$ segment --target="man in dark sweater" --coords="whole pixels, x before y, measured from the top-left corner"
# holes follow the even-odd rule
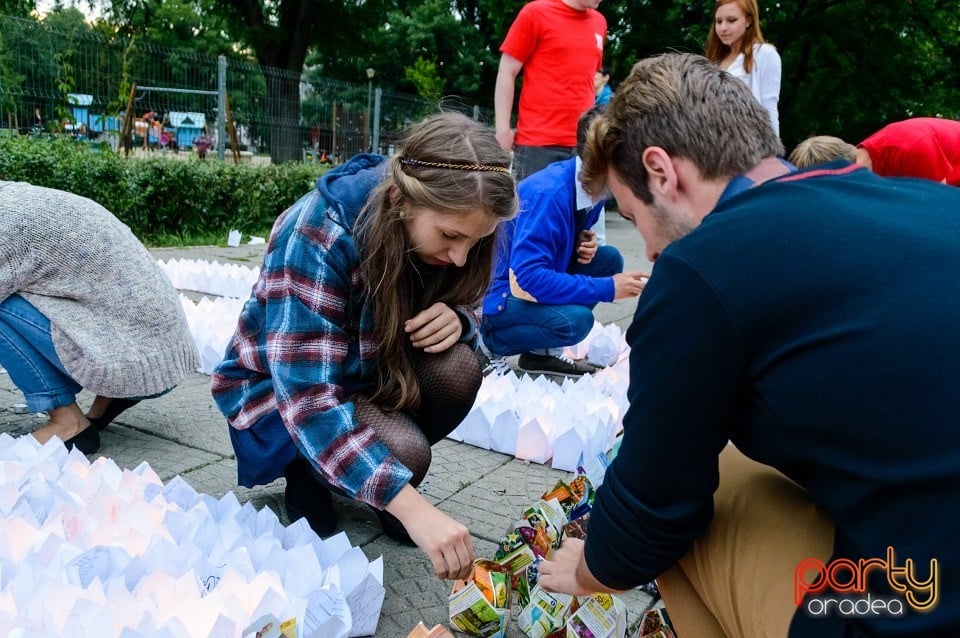
[[[630,399],[621,448],[598,491],[586,542],[569,540],[539,570],[544,588],[573,593],[624,589],[657,579],[680,636],[950,636],[960,627],[960,435],[956,409],[960,388],[960,298],[951,288],[960,277],[960,191],[925,180],[888,180],[844,161],[794,173],[776,157],[783,152],[766,115],[747,90],[700,56],[672,54],[640,61],[590,132],[582,177],[588,193],[610,186],[623,214],[638,226],[655,266],[627,336],[632,349]],[[898,254],[895,267],[883,269],[883,255]]]

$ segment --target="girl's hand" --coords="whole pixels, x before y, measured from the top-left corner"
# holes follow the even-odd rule
[[[429,503],[411,485],[406,485],[389,503],[386,509],[400,520],[413,541],[429,558],[438,577],[444,579],[464,579],[470,576],[473,570],[474,548],[468,528],[454,520]]]
[[[460,318],[455,311],[442,302],[437,302],[404,323],[404,330],[409,336],[414,347],[419,348],[428,353],[437,353],[445,351],[457,343],[462,334],[462,326]]]

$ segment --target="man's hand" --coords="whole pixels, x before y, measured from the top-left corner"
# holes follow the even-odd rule
[[[639,272],[623,272],[613,276],[615,288],[615,300],[635,297],[641,294],[650,275]]]
[[[592,230],[583,230],[578,233],[576,251],[578,263],[585,264],[590,263],[596,254],[598,246],[596,235]]]
[[[447,305],[441,302],[437,302],[404,323],[404,330],[409,336],[414,347],[419,348],[428,353],[437,353],[445,351],[457,343],[462,334],[462,326],[459,315]]]
[[[611,589],[605,586],[594,577],[587,566],[584,559],[584,540],[567,537],[553,554],[551,559],[542,561],[539,567],[539,576],[538,583],[544,590],[574,595],[588,595],[599,592],[615,593],[619,590]]]

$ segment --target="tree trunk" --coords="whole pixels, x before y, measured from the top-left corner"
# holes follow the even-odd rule
[[[302,149],[300,125],[300,96],[299,91],[300,77],[298,73],[276,69],[271,69],[267,76],[266,90],[270,127],[270,154],[272,163],[277,164],[289,161],[302,161]]]

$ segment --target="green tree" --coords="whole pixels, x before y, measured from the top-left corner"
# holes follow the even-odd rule
[[[380,71],[384,78],[397,78],[396,83],[388,88],[408,91],[413,87],[421,96],[436,100],[432,95],[448,91],[456,96],[474,99],[481,93],[484,68],[496,65],[496,61],[478,29],[447,0],[424,0],[405,11],[399,9],[389,13],[385,22],[374,36],[375,40],[374,50],[393,53],[379,57]],[[422,92],[426,78],[423,73],[436,74],[436,78],[427,80],[428,92]],[[427,68],[432,61],[434,69]]]
[[[960,17],[955,0],[908,0],[886,3],[863,0],[761,0],[761,20],[765,38],[777,47],[784,63],[780,105],[782,137],[788,149],[810,134],[833,134],[856,142],[890,121],[924,114],[960,118],[960,101],[956,97],[960,79]],[[610,33],[606,56],[615,82],[624,79],[635,61],[649,55],[672,51],[703,52],[712,17],[712,4],[672,0],[606,0],[599,8],[608,18]]]
[[[422,56],[417,58],[413,65],[405,69],[405,76],[414,86],[421,97],[431,101],[438,102],[442,99],[445,82],[439,75],[436,62],[431,60],[425,60]]]
[[[36,8],[36,4],[35,0],[0,0],[0,15],[3,15],[27,18]]]
[[[335,55],[348,55],[362,46],[357,35],[372,26],[372,10],[379,8],[376,2],[347,3],[336,0],[212,0],[211,10],[224,19],[232,38],[251,50],[261,65],[279,70],[266,75],[266,101],[269,109],[271,152],[272,162],[300,159],[300,80],[309,47],[321,44]]]
[[[6,119],[6,125],[10,128],[15,129],[19,128],[18,103],[17,96],[22,95],[22,83],[25,77],[14,68],[11,52],[8,48],[4,47],[3,34],[0,34],[0,118]]]

